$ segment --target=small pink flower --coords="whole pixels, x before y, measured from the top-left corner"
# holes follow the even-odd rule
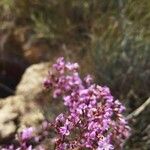
[[[21,136],[22,141],[23,140],[27,140],[32,138],[34,129],[33,127],[29,127],[31,128],[27,128],[22,131]]]
[[[70,133],[67,126],[63,126],[65,127],[61,127],[60,126],[59,131],[62,135],[64,135],[68,136]]]

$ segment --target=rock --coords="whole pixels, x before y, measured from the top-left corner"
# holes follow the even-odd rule
[[[4,99],[0,99],[0,109],[1,107],[0,112],[0,143],[7,139],[8,138],[13,137],[15,135],[17,128],[18,125],[17,124],[18,120],[20,116],[24,111],[25,110],[24,107],[24,97],[22,96],[11,96],[9,97]]]
[[[16,89],[16,95],[24,95],[27,99],[28,100],[36,99],[35,98],[36,96],[43,92],[43,85],[42,85],[44,77],[46,76],[50,67],[50,63],[39,63],[41,64],[30,65],[32,66],[28,67],[23,75],[21,80]]]
[[[18,95],[14,96],[10,96],[6,98],[2,99],[0,99],[0,119],[0,143],[2,143],[11,137],[14,138],[15,134],[23,128],[24,128],[28,126],[35,126],[39,124],[44,118],[42,114],[33,103],[34,102],[28,102],[23,95]]]
[[[60,101],[52,101],[51,98],[50,91],[46,91],[43,86],[43,81],[44,79],[47,75],[51,65],[50,63],[40,63],[31,66],[28,68],[26,70],[21,80],[16,89],[16,95],[22,95],[25,97],[26,101],[32,102],[33,106],[34,107],[40,109],[40,110],[44,115],[46,117],[51,119],[55,117],[57,114],[57,112],[60,112],[63,108]]]
[[[44,108],[46,108],[50,107],[50,97],[49,92],[46,92],[43,86],[43,80],[48,73],[48,71],[50,67],[50,63],[38,63],[40,64],[35,64],[28,67],[23,75],[21,80],[16,89],[16,95],[23,95],[25,99],[25,102],[29,108],[28,107],[28,112],[20,118],[20,124],[21,128],[24,128],[24,126],[28,126],[35,125],[39,124],[39,122],[45,118],[43,116],[44,110],[48,111]],[[52,111],[51,114],[52,116]]]
[[[0,143],[11,137],[14,137],[17,131],[28,126],[36,125],[44,119],[43,115],[40,110],[38,105],[32,100],[38,99],[38,95],[42,94],[43,89],[42,86],[42,82],[44,77],[47,73],[49,67],[49,63],[41,63],[41,64],[30,66],[25,72],[22,78],[22,79],[17,87],[16,93],[14,96],[10,96],[6,98],[0,99]]]
[[[14,138],[16,133],[21,131],[23,128],[31,126],[38,126],[45,118],[49,119],[53,119],[59,112],[63,110],[63,105],[61,105],[61,101],[56,100],[52,100],[50,95],[50,91],[46,91],[42,85],[44,77],[48,74],[48,71],[50,67],[50,63],[41,63],[33,65],[32,65],[26,69],[25,73],[24,73],[20,82],[16,88],[15,95],[7,97],[7,98],[0,99],[0,143],[2,143],[8,139],[12,139]]]
[[[16,126],[13,121],[9,121],[8,123],[2,123],[4,122],[0,123],[0,140],[1,142],[0,143],[4,141],[5,139],[9,138],[13,135],[15,135],[16,127]]]

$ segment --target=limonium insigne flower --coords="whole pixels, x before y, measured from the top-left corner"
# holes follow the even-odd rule
[[[125,141],[129,137],[130,129],[127,122],[125,117],[121,114],[124,112],[125,108],[121,103],[112,96],[108,87],[103,87],[99,85],[93,83],[92,76],[88,75],[82,80],[80,77],[78,72],[79,66],[77,63],[66,62],[63,57],[57,59],[44,83],[45,87],[52,89],[53,97],[55,98],[60,97],[63,99],[64,103],[68,110],[68,112],[64,114],[60,114],[55,121],[55,128],[58,134],[58,139],[56,142],[56,150],[64,150],[78,148],[101,150],[121,149]]]
[[[77,63],[66,62],[63,57],[57,59],[56,63],[52,67],[48,75],[44,81],[44,85],[46,89],[51,89],[52,93],[54,99],[58,98],[62,98],[67,111],[58,115],[54,121],[50,122],[45,121],[42,125],[41,132],[39,132],[39,135],[33,135],[33,131],[36,131],[36,129],[31,127],[23,130],[18,136],[18,142],[17,146],[13,144],[2,149],[3,150],[46,150],[40,142],[43,138],[48,138],[51,134],[49,129],[51,128],[55,131],[56,135],[55,146],[54,150],[72,150],[76,149],[81,150],[81,149],[96,150],[117,150],[122,149],[124,143],[129,136],[130,132],[130,129],[126,120],[122,113],[125,111],[125,107],[121,104],[119,100],[114,99],[108,87],[98,85],[94,83],[92,78],[89,74],[82,80],[78,72],[79,66]]]

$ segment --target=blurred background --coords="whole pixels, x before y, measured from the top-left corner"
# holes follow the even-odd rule
[[[81,67],[80,71],[82,76],[89,73],[95,77],[95,81],[100,84],[109,86],[114,96],[122,101],[127,108],[127,113],[124,115],[128,115],[144,103],[150,95],[150,6],[150,0],[60,0],[10,0],[0,0],[0,109],[0,116],[6,114],[0,122],[0,143],[2,144],[12,140],[15,134],[21,126],[39,123],[44,117],[39,108],[38,114],[33,111],[33,108],[39,107],[45,104],[41,103],[44,99],[48,99],[49,95],[43,91],[41,81],[46,74],[50,65],[58,56],[63,56],[68,60],[78,62]],[[133,150],[148,150],[150,147],[150,106],[148,106],[139,116],[129,121],[132,131],[131,138],[127,142],[124,149]],[[3,133],[7,125],[9,133]],[[58,110],[50,110],[55,114]],[[36,99],[40,105],[35,104]],[[27,115],[26,109],[30,110]],[[33,99],[34,103],[31,102]],[[25,101],[30,101],[30,103]]]

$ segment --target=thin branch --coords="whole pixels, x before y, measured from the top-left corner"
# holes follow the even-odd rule
[[[127,118],[128,120],[134,118],[132,117],[136,117],[145,110],[145,109],[150,103],[150,96],[143,104],[130,114],[127,116]]]

